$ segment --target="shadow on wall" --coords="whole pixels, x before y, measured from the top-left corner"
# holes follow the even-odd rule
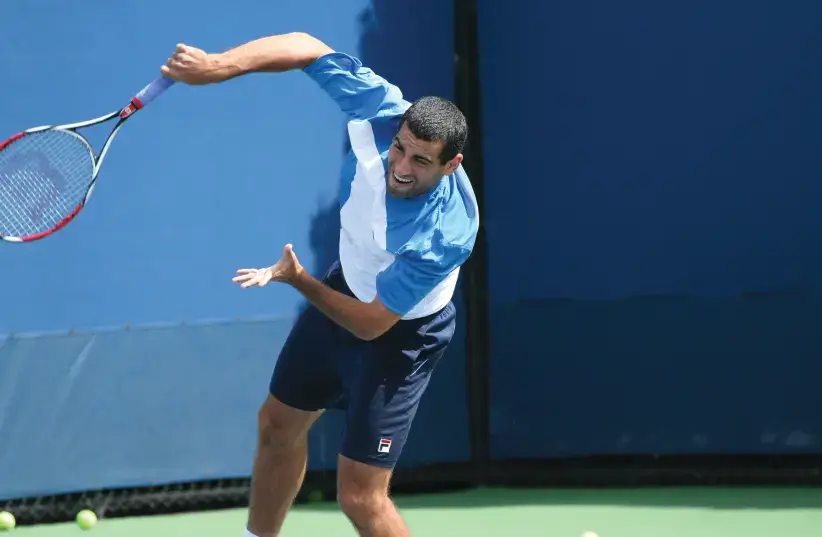
[[[401,88],[406,98],[412,101],[430,91],[431,81],[417,74],[431,71],[430,66],[423,63],[426,59],[424,54],[414,55],[417,48],[412,41],[396,38],[407,33],[410,28],[426,26],[427,10],[415,9],[413,4],[397,3],[390,0],[374,0],[371,6],[363,11],[358,18],[360,26],[360,51],[342,51],[360,58],[363,64],[387,80]],[[310,244],[315,261],[310,273],[320,278],[337,258],[340,226],[339,209],[339,199],[336,192],[331,200],[320,200],[316,211],[312,217]],[[343,123],[343,156],[350,151],[346,125]],[[451,54],[449,47],[443,54]]]

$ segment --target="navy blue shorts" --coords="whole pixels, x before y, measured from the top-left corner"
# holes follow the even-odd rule
[[[403,449],[421,398],[428,384],[431,374],[452,339],[455,329],[456,311],[452,302],[441,310],[427,317],[411,320],[401,320],[382,336],[371,341],[360,340],[310,305],[299,317],[279,355],[270,383],[270,393],[284,404],[301,410],[340,409],[346,412],[345,428],[341,454],[353,460],[376,466],[394,468]],[[345,282],[339,262],[335,262],[324,277],[324,284],[341,293],[354,296]]]

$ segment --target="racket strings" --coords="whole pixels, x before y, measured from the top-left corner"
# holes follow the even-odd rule
[[[90,148],[79,136],[69,132],[48,130],[27,135],[12,143],[0,153],[0,235],[8,237],[26,237],[52,229],[72,213],[84,198],[93,175],[93,158]]]

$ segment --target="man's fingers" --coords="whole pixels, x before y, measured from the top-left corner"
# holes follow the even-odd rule
[[[236,275],[231,281],[236,283],[243,282],[241,286],[243,288],[248,288],[255,285],[262,287],[271,282],[274,277],[273,271],[269,269],[240,269],[236,271]]]
[[[255,269],[241,269],[237,271],[237,275],[233,278],[232,277],[232,282],[245,282],[257,278],[258,271]]]
[[[245,281],[241,286],[241,288],[248,288],[258,284],[262,281],[263,275],[254,275],[252,276],[247,276],[242,278],[241,281]]]

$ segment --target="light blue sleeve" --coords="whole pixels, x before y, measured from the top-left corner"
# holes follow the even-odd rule
[[[400,315],[405,315],[424,298],[456,268],[462,265],[470,255],[470,249],[459,247],[446,247],[438,256],[429,251],[423,254],[415,252],[397,256],[392,264],[377,276],[376,286],[378,299],[390,310]]]
[[[319,58],[304,69],[305,73],[321,87],[338,105],[342,111],[354,119],[364,120],[376,116],[379,112],[396,108],[403,103],[403,96],[399,88],[391,84],[368,68],[363,66],[359,59],[340,52],[333,52]]]

